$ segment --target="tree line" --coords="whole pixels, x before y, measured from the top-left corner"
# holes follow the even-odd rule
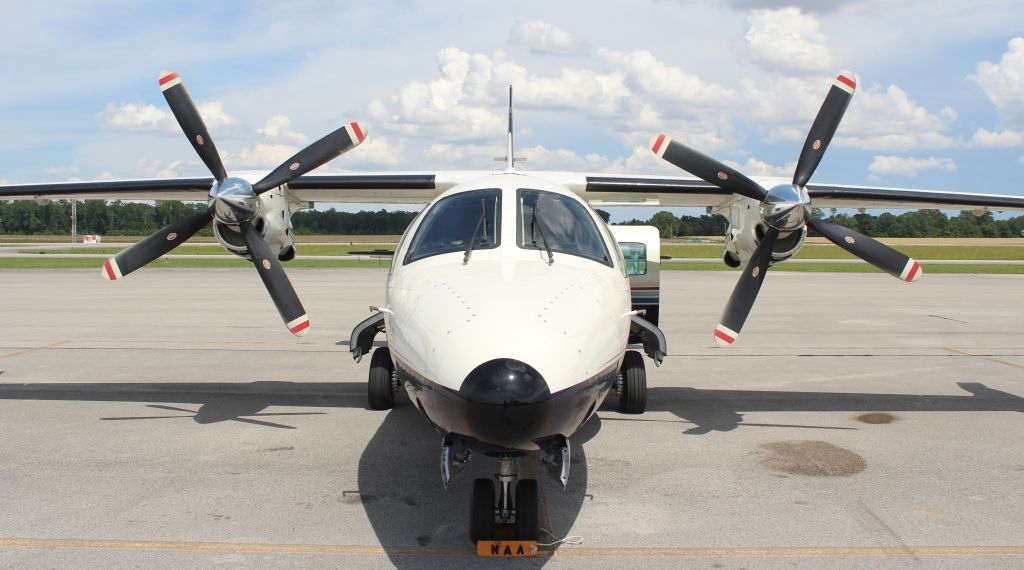
[[[939,210],[922,210],[900,214],[884,213],[874,215],[865,213],[849,214],[815,209],[814,216],[875,237],[1019,237],[1024,229],[1024,215],[997,221],[990,212],[977,216],[967,210],[951,217]],[[167,201],[154,204],[122,201],[87,200],[78,202],[76,210],[78,234],[121,235],[147,235],[168,224],[205,209],[206,204]],[[415,216],[417,212],[401,211],[384,211],[340,212],[332,208],[327,210],[306,210],[298,212],[291,218],[296,234],[346,234],[397,235],[402,233]],[[69,235],[71,230],[71,206],[69,201],[54,201],[44,205],[31,201],[0,202],[0,234],[31,235]],[[728,220],[720,215],[677,216],[667,211],[659,211],[647,220],[631,219],[621,225],[651,225],[657,227],[663,237],[702,236],[722,235],[727,231]],[[610,217],[607,211],[596,210],[606,222]],[[211,235],[210,227],[199,235]]]
[[[865,213],[850,214],[840,213],[833,208],[827,216],[823,210],[815,209],[811,215],[817,218],[840,225],[873,237],[946,237],[955,238],[978,237],[994,238],[999,237],[1021,237],[1024,230],[1024,215],[1001,220],[996,220],[991,212],[986,212],[979,216],[970,211],[963,211],[952,217],[939,210],[922,210],[896,214],[886,212],[876,215]],[[658,228],[663,238],[688,236],[705,236],[722,235],[727,231],[728,222],[725,217],[716,215],[686,216],[677,217],[670,212],[660,211],[647,220],[630,220],[622,225],[651,225]],[[809,235],[817,235],[810,228]]]

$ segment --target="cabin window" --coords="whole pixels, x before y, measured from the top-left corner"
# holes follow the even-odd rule
[[[555,193],[536,190],[520,189],[517,194],[517,240],[519,248],[545,250],[545,241],[552,252],[566,254],[586,258],[611,267],[612,262],[605,243],[592,216],[584,205],[570,197]]]
[[[456,194],[439,200],[430,210],[425,213],[412,241],[404,261],[405,264],[436,255],[454,252],[466,252],[472,239],[474,250],[497,248],[500,244],[500,191],[496,189],[486,189]]]
[[[646,275],[647,271],[647,249],[646,244],[631,242],[620,242],[619,246],[623,254],[625,261],[625,269],[628,276]]]

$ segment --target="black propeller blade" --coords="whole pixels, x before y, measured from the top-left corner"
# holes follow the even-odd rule
[[[159,80],[160,87],[169,106],[187,138],[215,178],[219,181],[226,179],[227,174],[217,150],[197,109],[188,93],[182,80],[175,71],[162,71]]]
[[[297,336],[303,336],[308,332],[309,324],[309,319],[294,289],[286,275],[282,266],[259,233],[249,222],[240,223],[240,228],[253,262],[256,268],[288,329]]]
[[[902,280],[910,282],[917,280],[923,275],[923,271],[917,261],[870,237],[841,226],[812,218],[807,221],[813,228],[835,244],[884,271]]]
[[[178,74],[172,71],[163,71],[159,78],[160,87],[177,121],[191,144],[217,181],[211,188],[208,211],[194,214],[167,226],[107,260],[103,267],[103,275],[110,280],[116,280],[140,268],[170,251],[194,235],[216,218],[218,222],[239,227],[251,258],[275,304],[290,331],[297,336],[308,334],[309,319],[278,259],[251,222],[261,209],[259,194],[287,183],[353,148],[365,139],[366,131],[357,123],[353,122],[329,134],[305,148],[254,185],[240,178],[229,179],[219,154],[196,107]]]
[[[353,122],[327,135],[308,146],[280,165],[257,183],[253,185],[253,189],[256,194],[261,194],[271,189],[282,185],[324,164],[355,147],[365,139],[365,132],[359,123]]]
[[[673,140],[666,135],[660,134],[652,145],[652,151],[660,157],[678,167],[709,183],[717,186],[727,191],[761,201],[766,197],[767,193],[761,186],[741,173],[716,160]]]
[[[856,89],[856,79],[853,74],[843,73],[835,79],[813,123],[803,147],[794,176],[793,184],[802,187],[806,185],[820,162],[842,119]]]
[[[804,187],[814,173],[838,128],[856,88],[856,77],[849,73],[841,73],[834,81],[808,133],[794,175],[793,184],[776,186],[767,191],[751,179],[715,160],[672,140],[664,134],[657,136],[651,151],[669,162],[707,182],[733,193],[762,202],[761,211],[762,221],[768,228],[736,285],[714,334],[717,343],[722,346],[732,344],[738,336],[756,297],[772,257],[772,249],[781,232],[802,232],[808,224],[837,245],[881,269],[905,281],[916,281],[924,273],[916,261],[881,243],[857,232],[810,217],[811,206]]]
[[[187,240],[210,223],[211,217],[207,212],[199,212],[167,226],[122,251],[113,257],[109,258],[103,265],[103,274],[109,280],[115,280],[125,276],[166,254]]]
[[[753,305],[766,275],[771,259],[771,253],[779,233],[775,228],[769,228],[760,242],[743,273],[740,277],[726,305],[719,323],[713,333],[718,346],[727,346],[732,344],[738,337]]]

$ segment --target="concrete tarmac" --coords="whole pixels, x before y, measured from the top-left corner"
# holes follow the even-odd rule
[[[287,333],[255,272],[248,269],[144,270],[116,283],[104,282],[98,270],[0,269],[0,567],[459,567],[479,565],[468,539],[468,501],[473,478],[494,472],[492,462],[479,455],[446,492],[440,481],[439,438],[403,397],[389,413],[365,410],[367,360],[353,364],[346,345],[352,327],[382,300],[386,269],[292,269],[288,271],[312,319],[312,334],[299,340]],[[558,537],[582,536],[583,544],[550,547],[539,560],[493,561],[497,566],[720,568],[1021,568],[1024,557],[1024,275],[928,275],[912,285],[878,274],[772,273],[735,347],[715,349],[711,333],[737,274],[682,271],[662,274],[662,322],[671,354],[660,369],[649,365],[648,413],[638,417],[619,414],[610,400],[574,439],[571,481],[565,492],[543,474],[542,526]]]

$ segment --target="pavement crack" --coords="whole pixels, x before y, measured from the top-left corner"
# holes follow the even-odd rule
[[[966,321],[965,321],[953,318],[943,316],[939,315],[930,314],[927,316],[931,317],[947,320],[965,324],[970,324]]]

